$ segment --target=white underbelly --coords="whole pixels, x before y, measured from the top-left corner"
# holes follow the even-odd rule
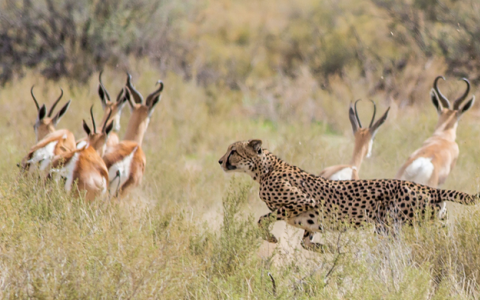
[[[122,160],[114,164],[108,169],[109,175],[110,194],[115,195],[119,188],[123,186],[130,176],[131,168],[133,157],[137,149],[136,147],[131,153]]]
[[[52,175],[55,181],[58,182],[61,178],[65,178],[66,179],[64,187],[66,191],[70,191],[71,190],[74,179],[74,174],[76,167],[78,159],[78,153],[75,153],[68,163],[60,168],[56,169],[52,169],[50,172]]]
[[[38,168],[41,172],[42,171],[48,168],[52,160],[52,159],[55,155],[54,151],[58,141],[53,141],[48,144],[42,148],[39,149],[34,152],[31,159],[27,161],[30,165],[30,171],[38,170],[36,169]]]
[[[434,166],[432,162],[432,158],[420,157],[415,160],[406,168],[404,173],[400,179],[411,181],[422,184],[427,185],[432,175],[434,170]]]
[[[333,174],[329,179],[332,180],[351,180],[352,178],[353,171],[351,167],[347,167]]]

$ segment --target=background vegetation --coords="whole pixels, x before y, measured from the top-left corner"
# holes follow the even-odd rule
[[[446,96],[455,98],[465,89],[459,78],[466,75],[475,85],[479,80],[478,64],[479,6],[475,1],[324,1],[157,1],[153,0],[119,1],[0,1],[0,111],[0,135],[2,139],[0,170],[0,292],[1,298],[105,298],[222,299],[226,298],[291,299],[323,298],[328,299],[463,299],[479,297],[480,259],[478,252],[480,210],[449,204],[450,217],[445,226],[437,223],[403,229],[398,236],[382,237],[373,234],[371,229],[317,234],[316,239],[329,245],[327,254],[306,253],[299,245],[301,231],[277,223],[272,230],[281,240],[277,246],[260,241],[255,221],[268,210],[258,197],[258,186],[245,176],[224,174],[217,162],[231,142],[252,138],[262,138],[266,147],[284,159],[312,173],[349,160],[354,145],[347,110],[350,102],[358,98],[375,100],[382,112],[391,105],[389,118],[376,137],[372,158],[365,161],[360,174],[362,178],[392,178],[403,162],[431,133],[438,118],[428,96],[434,77],[443,73],[449,80],[440,84]],[[88,108],[94,103],[97,116],[101,114],[96,93],[98,71],[104,68],[104,84],[113,95],[125,84],[125,70],[132,72],[135,85],[145,95],[152,91],[157,80],[162,78],[166,87],[160,104],[154,113],[144,143],[148,164],[143,185],[122,203],[98,202],[90,204],[68,197],[53,184],[44,185],[31,178],[20,177],[15,166],[34,143],[32,125],[37,115],[28,90],[35,83],[39,101],[52,104],[61,86],[73,101],[67,116],[60,121],[59,128],[67,128],[82,138],[81,120],[88,117]],[[457,134],[461,158],[443,187],[473,193],[479,191],[477,105],[461,119]],[[362,119],[370,119],[372,109],[365,100],[359,107]],[[126,108],[121,127],[124,131],[129,115]]]

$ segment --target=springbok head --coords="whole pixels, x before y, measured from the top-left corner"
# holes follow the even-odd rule
[[[104,115],[102,119],[102,124],[106,124],[107,117],[110,113],[112,119],[114,123],[114,127],[113,130],[118,132],[120,129],[120,121],[122,110],[127,100],[125,93],[125,88],[122,89],[117,96],[116,101],[112,101],[109,94],[104,85],[101,78],[103,71],[101,71],[99,75],[99,79],[98,94],[100,98],[104,112]]]
[[[384,123],[387,118],[390,107],[386,110],[382,117],[375,122],[376,109],[376,105],[374,101],[370,100],[373,105],[373,114],[368,128],[363,128],[360,120],[358,114],[357,108],[357,104],[361,99],[355,101],[355,104],[351,104],[349,110],[349,117],[352,127],[355,138],[355,143],[354,150],[360,152],[361,157],[370,157],[374,138],[380,126]]]
[[[38,102],[33,93],[34,85],[31,88],[31,95],[35,103],[37,110],[37,118],[34,127],[37,142],[42,139],[48,134],[55,131],[55,127],[68,109],[71,102],[70,99],[53,118],[52,115],[56,106],[61,99],[63,95],[63,90],[61,89],[61,93],[57,100],[53,104],[47,114],[47,109],[45,105],[39,106]]]
[[[91,119],[92,117],[93,132],[89,127],[83,119],[83,127],[88,137],[88,145],[94,148],[101,157],[103,157],[105,151],[107,138],[113,127],[114,120],[109,121],[112,111],[110,110],[107,116],[106,121],[102,124],[101,131],[97,132],[96,124],[94,119],[93,112],[93,104],[90,109]]]
[[[470,82],[465,78],[461,78],[467,85],[465,92],[458,98],[453,102],[453,108],[450,103],[450,102],[440,91],[438,87],[438,83],[439,79],[446,79],[442,76],[437,76],[434,82],[433,87],[430,94],[432,102],[436,108],[439,118],[435,130],[440,130],[442,131],[451,129],[455,130],[458,124],[458,121],[463,114],[473,106],[475,99],[475,95],[469,100],[461,107],[462,103],[464,102],[468,95],[470,90]]]
[[[126,97],[132,113],[128,124],[125,136],[125,140],[133,140],[140,144],[143,140],[143,136],[148,126],[149,121],[155,107],[160,100],[164,85],[162,81],[160,80],[155,83],[160,85],[157,90],[148,95],[145,101],[140,93],[136,90],[131,81],[133,77],[127,72],[127,86]]]

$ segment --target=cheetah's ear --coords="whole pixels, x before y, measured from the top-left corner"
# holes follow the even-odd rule
[[[261,153],[261,149],[262,141],[260,140],[255,139],[253,140],[249,140],[248,146],[252,148],[255,152],[260,154]]]

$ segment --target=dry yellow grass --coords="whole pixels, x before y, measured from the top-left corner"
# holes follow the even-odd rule
[[[349,79],[331,78],[331,91],[321,90],[307,71],[296,80],[272,79],[273,85],[248,87],[238,91],[217,87],[203,88],[172,73],[160,74],[146,62],[140,61],[132,72],[136,87],[145,95],[154,89],[156,80],[161,79],[166,83],[163,96],[152,117],[144,142],[147,166],[143,185],[122,203],[98,202],[89,205],[70,197],[50,183],[45,186],[37,181],[19,176],[16,165],[34,142],[33,124],[36,112],[29,91],[32,84],[36,84],[38,101],[51,103],[61,86],[65,91],[65,99],[72,99],[72,105],[58,127],[71,129],[77,137],[82,137],[81,118],[88,118],[88,107],[95,103],[95,115],[100,117],[100,102],[96,94],[97,76],[92,77],[87,86],[76,86],[64,81],[56,83],[44,81],[33,72],[0,90],[0,135],[2,139],[0,171],[0,298],[64,298],[259,299],[272,299],[274,292],[269,272],[275,280],[277,299],[440,299],[479,298],[480,262],[478,247],[480,239],[480,213],[476,207],[454,207],[455,212],[445,227],[431,223],[412,228],[404,228],[398,236],[375,236],[369,227],[364,230],[318,234],[316,238],[330,245],[331,251],[325,254],[306,253],[299,245],[299,231],[279,223],[272,228],[281,239],[279,246],[262,242],[256,230],[256,219],[268,210],[258,197],[258,187],[248,176],[224,174],[216,162],[231,142],[252,138],[262,138],[266,147],[290,163],[316,174],[327,166],[350,160],[353,139],[347,114],[349,102],[358,98],[368,99],[368,86],[351,71]],[[393,106],[389,117],[378,133],[373,148],[373,157],[364,161],[360,176],[364,178],[392,178],[405,159],[432,133],[437,115],[427,96],[433,79],[444,66],[436,61],[430,69],[411,70],[426,79],[415,85],[421,104],[411,107],[399,108],[382,94],[373,96],[382,112],[389,104]],[[460,147],[460,158],[444,187],[472,193],[479,191],[478,109],[474,107],[460,122],[457,139]],[[104,72],[104,83],[111,94],[116,94],[126,80],[121,71],[109,69]],[[443,89],[448,96],[460,83],[449,80]],[[369,105],[361,105],[361,117],[368,119],[371,114]],[[124,131],[129,114],[126,107],[121,123]],[[411,79],[399,78],[400,84],[405,84]]]

